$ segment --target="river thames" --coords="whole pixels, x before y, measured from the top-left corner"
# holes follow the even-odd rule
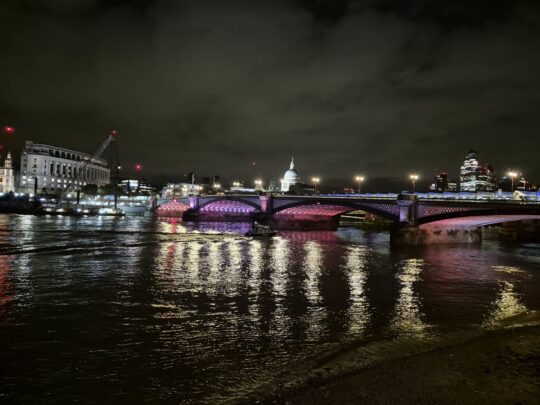
[[[0,215],[0,401],[19,403],[74,402],[217,402],[241,397],[269,382],[282,371],[298,369],[308,360],[352,345],[403,338],[421,340],[469,331],[498,328],[504,320],[540,309],[540,244],[507,245],[492,240],[473,246],[437,246],[421,248],[390,248],[388,233],[365,232],[355,228],[341,228],[336,232],[281,232],[274,238],[255,239],[242,236],[250,224],[234,223],[191,223],[136,217],[116,218],[94,217],[83,218]]]

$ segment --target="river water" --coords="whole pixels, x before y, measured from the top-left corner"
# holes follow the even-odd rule
[[[284,369],[298,367],[304,360],[351,342],[410,336],[420,338],[457,331],[492,327],[507,318],[540,308],[540,244],[506,245],[491,241],[478,246],[437,246],[422,248],[390,248],[388,233],[369,233],[347,227],[334,232],[284,232],[271,239],[253,239],[242,236],[249,225],[236,223],[192,224],[148,218],[103,218],[38,217],[6,215],[0,217],[0,402],[37,403],[78,401],[87,403],[134,402],[213,402],[251,389]]]

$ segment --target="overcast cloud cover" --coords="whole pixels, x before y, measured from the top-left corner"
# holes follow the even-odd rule
[[[408,172],[417,171],[427,180],[438,170],[447,170],[454,178],[468,148],[478,148],[483,162],[493,164],[500,173],[511,167],[523,170],[530,179],[540,182],[540,82],[540,8],[535,1],[430,1],[426,0],[348,1],[252,0],[242,1],[3,0],[0,4],[0,124],[17,127],[16,140],[9,141],[8,148],[19,149],[25,138],[91,152],[112,129],[118,129],[122,162],[127,168],[140,161],[148,178],[155,181],[178,180],[186,172],[252,181],[257,176],[280,178],[293,154],[302,177],[320,176],[325,184],[346,184],[357,172],[369,176],[368,191],[403,188]]]

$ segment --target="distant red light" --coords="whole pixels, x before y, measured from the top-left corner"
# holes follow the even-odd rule
[[[118,135],[118,131],[116,130],[112,130],[110,134],[111,136],[116,137]]]
[[[14,134],[15,132],[15,128],[10,126],[4,126],[3,130],[5,134],[10,135]]]
[[[136,163],[135,168],[137,171],[141,171],[142,169],[142,164],[137,164]]]

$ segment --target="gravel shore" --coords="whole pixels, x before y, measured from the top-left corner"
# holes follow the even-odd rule
[[[531,326],[515,327],[492,331],[451,344],[403,357],[391,358],[351,370],[337,365],[347,371],[332,373],[334,366],[325,367],[329,375],[320,379],[307,378],[300,384],[284,388],[257,402],[264,403],[319,404],[390,404],[403,403],[426,404],[477,404],[481,403],[500,404],[540,404],[540,326]]]
[[[540,404],[540,313],[530,311],[488,323],[479,328],[458,329],[451,331],[431,331],[427,334],[417,331],[384,339],[374,336],[346,343],[289,367],[284,367],[278,375],[260,377],[259,383],[247,385],[237,391],[236,395],[218,398],[212,403],[235,404],[434,404]]]

